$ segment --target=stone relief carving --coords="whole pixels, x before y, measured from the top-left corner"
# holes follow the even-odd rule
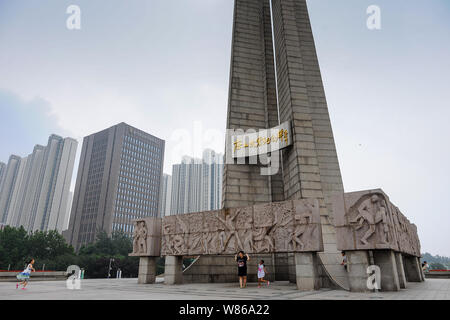
[[[132,256],[160,256],[161,250],[161,239],[164,243],[164,239],[161,238],[162,228],[162,222],[161,218],[150,217],[134,221],[133,242],[133,252],[129,254]]]
[[[233,254],[240,250],[250,253],[287,252],[319,251],[323,250],[322,237],[320,231],[320,223],[319,206],[317,200],[297,200],[257,205],[250,207],[227,209],[214,211],[164,217],[162,221],[162,255],[184,255]]]
[[[383,249],[390,249],[411,255],[420,256],[420,242],[417,233],[417,229],[400,211],[396,206],[392,204],[386,194],[381,189],[341,194],[333,197],[332,201],[337,233],[337,242],[339,250],[360,250]]]
[[[135,229],[133,233],[133,253],[138,254],[143,254],[147,252],[147,234],[148,232],[147,227],[145,221],[138,221],[137,220]]]
[[[389,244],[389,236],[390,232],[386,201],[382,194],[377,193],[366,195],[360,198],[355,205],[351,207],[349,215],[351,216],[350,224],[353,225],[356,231],[361,229],[366,226],[364,234],[358,234],[359,241],[364,245],[368,245],[369,238],[373,237],[378,232],[379,236],[377,240],[379,244]]]

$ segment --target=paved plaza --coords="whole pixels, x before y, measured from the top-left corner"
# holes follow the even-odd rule
[[[120,300],[124,299],[143,300],[153,300],[157,299],[168,300],[190,299],[195,300],[236,300],[240,299],[255,300],[261,299],[266,300],[278,299],[287,300],[347,300],[351,299],[374,300],[402,300],[406,299],[423,300],[434,300],[441,299],[450,300],[450,279],[429,279],[421,283],[408,283],[408,289],[397,292],[362,293],[353,293],[341,290],[322,289],[318,291],[303,292],[296,290],[295,285],[284,282],[275,282],[268,287],[258,288],[255,283],[250,283],[246,289],[240,289],[237,284],[199,284],[165,285],[158,279],[160,283],[143,285],[137,285],[137,279],[89,279],[81,281],[81,290],[71,290],[67,289],[65,281],[31,281],[27,290],[16,289],[14,282],[0,282],[0,300],[47,299],[78,300]]]

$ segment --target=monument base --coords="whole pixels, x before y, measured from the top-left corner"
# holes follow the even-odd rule
[[[181,256],[166,256],[165,259],[165,264],[164,283],[170,285],[178,284],[182,284],[183,282],[183,273],[182,269],[183,257]]]
[[[355,292],[368,292],[370,291],[367,286],[367,269],[370,265],[368,251],[358,250],[353,251],[346,251],[347,259],[348,277],[349,281],[350,291]]]
[[[401,254],[397,253],[392,250],[355,250],[353,251],[346,251],[348,264],[348,272],[350,287],[350,291],[361,292],[368,292],[373,291],[368,288],[368,267],[371,265],[377,265],[380,269],[380,280],[379,287],[380,291],[398,291],[402,288],[406,288],[407,277],[408,272]],[[420,279],[420,276],[416,268],[412,265],[409,272],[414,272],[414,279]],[[371,251],[373,259],[371,262],[370,253]],[[412,259],[410,265],[415,261]]]
[[[380,266],[381,278],[381,291],[399,291],[400,289],[399,277],[397,268],[397,264],[395,256],[395,252],[391,250],[374,250],[373,253],[374,261],[375,265]]]
[[[191,266],[183,273],[183,283],[230,283],[239,282],[237,265],[233,255],[223,255],[219,256],[215,255],[209,256],[202,256]],[[277,279],[278,271],[277,267],[274,263],[275,259],[273,254],[257,254],[253,255],[250,255],[250,259],[247,264],[247,282],[257,282],[257,266],[260,260],[264,260],[267,272],[265,279],[271,281],[280,280]]]
[[[395,258],[397,267],[399,282],[400,288],[402,289],[406,289],[406,281],[407,283],[406,276],[403,261],[402,254],[398,252],[395,253]]]
[[[233,255],[212,255],[208,256],[202,256],[191,266],[183,272],[183,283],[238,283],[237,266]],[[294,253],[275,253],[271,254],[260,254],[250,255],[250,261],[248,261],[247,274],[248,282],[257,282],[257,265],[260,260],[264,260],[267,272],[265,279],[271,281],[289,281],[292,283],[297,283],[297,266]],[[340,289],[326,274],[316,254],[313,267],[315,278],[314,285],[309,287],[320,288]],[[311,253],[304,253],[307,255],[313,254]],[[303,268],[307,268],[304,264]],[[310,269],[310,274],[313,274]]]
[[[138,280],[138,284],[151,284],[155,283],[156,275],[156,262],[158,258],[156,257],[140,257],[139,263]]]
[[[420,265],[419,258],[409,255],[403,255],[403,261],[406,278],[408,282],[419,282],[424,281],[422,270]]]
[[[320,289],[320,281],[318,271],[318,259],[316,253],[295,253],[296,282],[298,290],[307,291]]]

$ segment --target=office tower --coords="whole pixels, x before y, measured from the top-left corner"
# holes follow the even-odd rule
[[[122,231],[131,237],[133,230],[132,220],[139,218],[159,215],[159,199],[161,187],[165,142],[158,138],[124,123],[114,126],[84,138],[75,189],[68,231],[64,235],[77,251],[82,246],[94,241],[98,232],[102,230],[110,234],[114,231]]]
[[[174,164],[172,170],[172,193],[171,206],[170,210],[171,214],[179,214],[219,209],[221,205],[223,169],[223,155],[214,153],[216,152],[208,149],[203,152],[203,159],[197,159],[185,156],[182,160],[181,164]]]
[[[165,174],[163,174],[162,191],[160,199],[161,199],[161,216],[166,216],[170,215],[170,211],[172,188],[172,179],[171,175]]]
[[[41,231],[55,230],[62,231],[64,219],[67,209],[68,194],[72,176],[77,146],[77,141],[71,138],[65,138],[55,135],[50,135],[47,146],[36,145],[32,153],[23,159],[15,155],[11,156],[0,186],[0,213],[1,221],[9,225],[16,227],[22,226],[28,231],[43,230]]]

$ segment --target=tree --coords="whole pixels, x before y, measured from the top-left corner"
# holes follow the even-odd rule
[[[18,228],[13,228],[9,226],[5,226],[0,232],[0,269],[7,269],[9,265],[12,270],[17,270],[22,268],[26,264],[26,260],[28,255],[28,236],[26,230],[22,227]]]
[[[129,257],[128,255],[132,250],[132,239],[122,232],[114,232],[110,237],[103,231],[99,232],[95,242],[81,248],[77,255],[74,250],[57,231],[38,231],[28,234],[23,227],[17,228],[7,226],[2,230],[0,230],[0,269],[7,269],[10,264],[10,270],[22,270],[29,259],[34,258],[36,270],[42,270],[44,263],[46,270],[65,271],[69,265],[77,265],[81,268],[85,269],[86,278],[103,278],[107,277],[110,258],[114,260],[112,264],[112,276],[114,276],[117,269],[121,268],[123,277],[136,277],[138,273],[139,257]]]

